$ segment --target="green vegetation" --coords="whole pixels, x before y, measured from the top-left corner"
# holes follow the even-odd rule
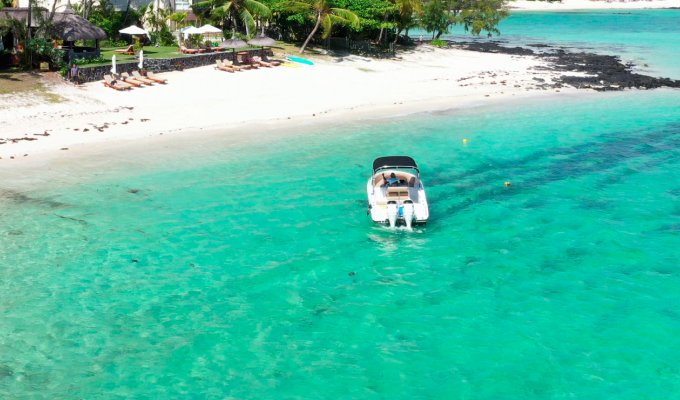
[[[446,47],[448,44],[445,40],[437,39],[433,39],[430,44],[437,47]]]
[[[300,52],[304,52],[317,33],[321,30],[321,39],[329,38],[332,29],[338,35],[355,39],[372,41],[378,45],[385,45],[389,42],[396,43],[402,38],[402,34],[412,28],[421,27],[432,33],[434,38],[438,38],[453,25],[461,25],[474,36],[484,33],[490,36],[498,33],[497,24],[508,15],[504,0],[298,0],[205,0],[192,5],[193,11],[205,22],[221,27],[227,32],[244,32],[248,38],[261,29],[286,41],[301,43]]]
[[[331,7],[330,1],[324,0],[307,0],[305,1],[290,1],[283,4],[285,10],[305,15],[309,18],[315,19],[315,24],[313,28],[300,49],[300,53],[303,53],[310,41],[314,36],[321,25],[322,27],[322,38],[328,38],[334,25],[336,24],[349,26],[355,29],[359,29],[359,23],[360,19],[356,13],[346,9]]]
[[[101,57],[94,59],[76,59],[75,63],[82,66],[93,66],[110,64],[112,57],[115,53],[117,62],[124,62],[137,61],[137,56],[125,54],[116,53],[115,50],[127,47],[126,45],[121,47],[101,47]],[[183,57],[187,56],[179,52],[177,46],[162,46],[160,47],[146,46],[141,49],[144,51],[144,59],[163,58],[173,58]]]
[[[504,0],[215,0],[202,0],[192,5],[192,10],[199,18],[199,25],[209,23],[222,29],[225,37],[239,37],[246,40],[258,33],[266,33],[281,40],[299,44],[301,53],[306,51],[312,41],[329,38],[332,32],[337,36],[372,42],[376,46],[385,48],[400,41],[409,43],[407,36],[409,29],[420,27],[432,33],[432,39],[437,39],[453,25],[461,25],[474,36],[485,33],[489,36],[500,33],[497,27],[500,21],[508,15]],[[79,14],[104,30],[109,38],[101,59],[90,61],[86,64],[97,64],[110,59],[115,46],[121,48],[133,43],[136,51],[142,48],[139,38],[121,37],[119,30],[131,24],[149,27],[151,42],[162,47],[145,47],[145,57],[179,57],[174,31],[187,25],[187,13],[154,6],[155,2],[135,9],[129,0],[123,11],[116,10],[110,0],[83,0],[73,7]],[[60,54],[51,46],[50,20],[39,21],[32,40],[28,40],[24,22],[4,19],[0,21],[0,34],[12,32],[28,51],[24,52],[22,64],[35,66],[40,61],[49,61],[55,67],[60,68]],[[185,44],[190,48],[202,43],[202,37],[192,34]],[[119,55],[119,61],[132,60],[133,56]]]
[[[185,56],[181,53],[180,53],[177,46],[162,46],[160,47],[146,46],[141,49],[144,51],[144,58],[175,58]],[[116,53],[114,51],[120,48],[102,48],[102,57],[110,62],[112,55],[116,54],[118,61],[128,61],[137,59],[135,55],[128,55]]]

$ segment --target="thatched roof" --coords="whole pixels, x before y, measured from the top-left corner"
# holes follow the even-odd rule
[[[68,41],[83,40],[106,39],[107,35],[103,30],[76,14],[68,5],[63,12],[58,12],[54,13],[53,28],[50,35],[54,38]],[[0,19],[5,18],[12,18],[25,21],[28,16],[28,8],[5,8],[0,10]],[[31,22],[32,27],[37,27],[39,24],[39,18],[48,18],[49,12],[44,9],[34,9]]]
[[[55,29],[54,34],[60,39],[69,41],[80,40],[106,39],[107,36],[104,30],[99,27],[92,24],[90,22],[76,14],[69,4],[63,12],[55,14],[54,23],[55,21]]]

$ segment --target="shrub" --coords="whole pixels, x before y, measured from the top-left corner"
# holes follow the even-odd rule
[[[102,56],[100,56],[96,58],[77,58],[73,60],[73,63],[80,66],[82,65],[95,64],[104,64],[109,62],[111,61],[106,59]]]
[[[41,38],[33,38],[28,43],[28,49],[38,58],[33,61],[49,61],[54,68],[60,68],[64,63],[64,52],[60,49],[54,48],[52,41]]]
[[[176,46],[177,44],[174,36],[166,26],[161,29],[161,30],[157,32],[153,32],[150,34],[152,43],[157,44],[161,46]]]
[[[431,45],[438,47],[446,47],[448,46],[448,42],[444,40],[440,39],[434,39],[431,41]]]

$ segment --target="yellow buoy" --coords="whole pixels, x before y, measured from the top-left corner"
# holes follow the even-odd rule
[[[464,138],[463,141],[464,144],[467,144],[468,143],[468,139],[466,138]]]

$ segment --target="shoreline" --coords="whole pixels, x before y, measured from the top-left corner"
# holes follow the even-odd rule
[[[542,82],[558,82],[561,72],[546,70],[547,62],[536,57],[489,53],[422,46],[415,50],[407,51],[397,60],[376,60],[355,56],[317,62],[314,66],[277,67],[252,71],[229,73],[206,67],[162,74],[170,83],[119,92],[103,86],[100,82],[88,83],[77,87],[61,82],[51,89],[66,101],[54,103],[39,100],[37,96],[1,95],[0,118],[3,130],[0,140],[0,169],[52,152],[68,152],[72,147],[213,129],[249,129],[252,124],[267,124],[312,123],[320,117],[330,115],[346,120],[356,120],[358,115],[388,116],[397,113],[425,111],[432,108],[447,109],[501,99],[512,99],[545,93],[546,89]],[[564,87],[561,91],[578,90]]]
[[[266,146],[291,138],[298,138],[336,128],[339,122],[354,126],[364,126],[402,119],[425,118],[432,114],[463,115],[470,113],[482,115],[507,106],[507,100],[501,98],[477,103],[469,103],[454,107],[448,107],[443,103],[434,101],[417,109],[404,105],[386,110],[387,114],[364,113],[348,122],[342,115],[328,115],[316,117],[307,117],[303,120],[295,121],[283,127],[264,122],[252,126],[262,136],[254,137],[234,127],[227,129],[206,129],[179,134],[158,136],[109,142],[104,142],[74,147],[72,152],[50,152],[41,157],[28,158],[9,167],[0,169],[0,203],[6,206],[20,206],[26,202],[43,202],[49,199],[51,191],[83,184],[99,183],[134,176],[140,173],[149,174],[170,169],[179,171],[222,162],[224,155],[233,150],[238,154],[239,147]],[[538,93],[520,98],[513,98],[513,104],[519,107],[527,106],[544,101],[555,101],[559,103],[581,102],[584,98],[583,90],[568,93]],[[624,92],[618,91],[604,93],[590,92],[589,96],[605,96],[609,98],[628,95]],[[333,134],[341,134],[342,130]]]
[[[0,143],[0,180],[13,180],[14,172],[58,168],[77,163],[78,158],[97,153],[102,159],[116,159],[114,148],[145,148],[163,146],[170,139],[184,142],[190,147],[210,133],[219,141],[255,144],[277,138],[280,132],[374,120],[384,120],[428,112],[474,108],[553,96],[587,96],[598,91],[661,87],[664,80],[631,73],[630,66],[622,64],[617,57],[582,53],[571,53],[549,46],[554,52],[538,53],[526,48],[506,48],[493,42],[482,43],[464,42],[442,49],[426,45],[403,52],[397,60],[377,60],[354,56],[319,61],[314,67],[279,67],[230,74],[207,67],[161,74],[170,80],[168,84],[117,92],[97,82],[75,87],[61,82],[52,88],[67,101],[56,103],[39,102],[36,96],[0,96],[9,99],[10,106],[0,107],[0,122],[4,127]],[[601,70],[614,71],[603,75]]]

